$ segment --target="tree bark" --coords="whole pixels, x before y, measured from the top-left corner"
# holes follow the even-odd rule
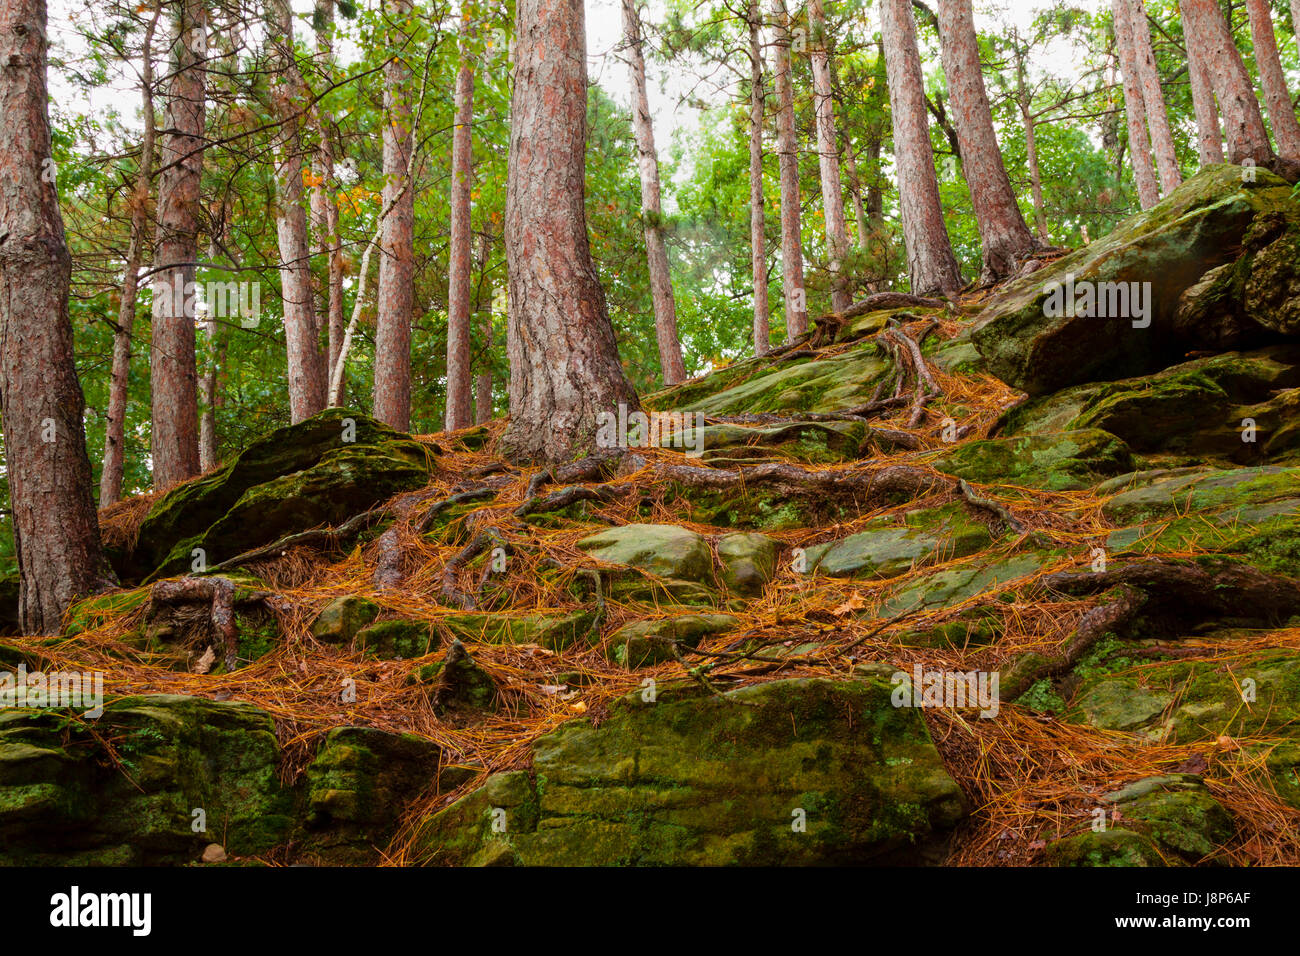
[[[1131,13],[1128,0],[1112,0],[1112,11],[1118,56],[1120,64],[1134,178],[1141,208],[1146,209],[1158,203],[1160,194],[1151,159],[1152,149],[1147,129],[1145,100],[1143,95],[1134,43]]]
[[[808,14],[812,45],[810,54],[820,173],[829,264],[832,275],[832,310],[839,313],[851,304],[843,268],[848,245],[839,162],[839,145],[834,112],[833,89],[825,14],[823,0],[808,0]]]
[[[751,86],[749,132],[750,218],[751,257],[753,292],[753,331],[755,355],[763,355],[770,351],[770,309],[767,274],[765,224],[765,202],[763,186],[763,131],[765,107],[764,68],[760,39],[761,14],[758,0],[749,0],[747,14],[751,71]]]
[[[664,235],[659,171],[646,82],[640,19],[635,0],[622,0],[623,19],[633,97],[632,114],[642,199],[641,214],[644,230],[651,292],[662,377],[665,385],[675,385],[684,380],[686,376],[677,326],[676,308]]]
[[[473,52],[470,47],[475,27],[467,10],[462,16],[461,52],[455,90],[455,124],[453,133],[450,206],[449,273],[445,428],[449,431],[468,427],[472,420],[472,393],[470,307],[472,274],[471,263],[471,197],[473,185],[472,133],[474,78]]]
[[[787,343],[804,334],[808,323],[800,221],[800,196],[792,79],[790,20],[785,0],[773,0],[776,56],[774,79],[779,102],[777,120],[781,207],[783,291]]]
[[[1197,138],[1199,162],[1201,167],[1224,162],[1222,135],[1218,111],[1210,78],[1203,56],[1192,53],[1196,38],[1189,33],[1186,37],[1188,65],[1193,107],[1197,125]]]
[[[1258,166],[1270,166],[1274,158],[1252,82],[1235,44],[1230,30],[1214,0],[1179,0],[1185,35],[1196,38],[1189,51],[1189,56],[1202,56],[1223,117],[1226,146],[1225,155],[1228,163],[1239,164],[1252,160]]]
[[[206,56],[206,12],[203,0],[182,0],[177,9],[172,68],[164,115],[160,157],[153,293],[151,362],[152,410],[151,443],[154,488],[160,491],[199,473],[197,387],[194,316],[196,299],[193,285],[196,272],[199,203],[204,143]]]
[[[393,57],[384,65],[383,203],[393,205],[381,228],[374,369],[373,408],[375,419],[404,432],[410,429],[411,386],[411,331],[414,307],[414,263],[413,242],[414,188],[406,188],[405,180],[414,143],[409,93],[412,72],[405,58],[408,51],[401,25],[411,14],[411,0],[387,0],[385,8],[392,24]]]
[[[507,346],[510,363],[510,421],[501,441],[501,450],[514,460],[559,463],[596,448],[598,413],[637,408],[637,397],[622,371],[614,332],[590,251],[585,215],[586,51],[583,0],[518,0],[505,227],[509,288]]]
[[[1268,0],[1246,0],[1257,68],[1279,155],[1292,159],[1300,159],[1300,128],[1280,60]]]
[[[161,9],[160,5],[155,7],[146,28],[142,46],[140,82],[142,103],[143,131],[135,185],[131,200],[131,227],[114,343],[105,430],[105,444],[101,472],[99,507],[106,507],[121,499],[124,468],[125,419],[128,402],[131,351],[139,284],[139,273],[143,263],[149,218],[148,210],[153,170],[156,130],[153,100],[153,42]]]
[[[1143,93],[1143,102],[1163,194],[1167,194],[1182,183],[1182,177],[1168,120],[1165,102],[1153,49],[1147,16],[1143,0],[1126,0],[1137,69]]]
[[[0,8],[0,162],[0,354],[0,377],[5,451],[15,549],[20,574],[19,615],[25,633],[54,633],[71,601],[114,585],[111,573],[102,554],[83,424],[84,400],[76,372],[68,304],[71,268],[51,165],[46,78],[46,9],[44,0],[2,0]]]
[[[980,234],[983,251],[981,282],[991,283],[1016,271],[1022,258],[1039,247],[1023,218],[999,149],[983,77],[970,0],[938,0],[937,11],[943,65],[962,157],[963,168]]]
[[[920,60],[913,17],[908,0],[879,0],[889,93],[892,111],[900,209],[913,292],[923,295],[954,292],[961,287],[962,283],[943,217],[929,133]]]
[[[327,353],[326,378],[336,365],[345,329],[343,288],[344,264],[339,232],[339,209],[335,193],[335,157],[330,116],[319,102],[313,107],[312,116],[320,142],[312,166],[317,180],[312,189],[311,207],[318,254],[327,256],[327,286],[320,313],[326,316],[328,346]],[[315,26],[316,46],[327,87],[334,80],[334,63],[331,34],[334,24],[334,0],[318,0],[315,7],[316,15]]]
[[[281,125],[276,144],[276,181],[277,187],[276,224],[280,264],[281,293],[286,344],[290,418],[295,423],[319,413],[326,405],[326,373],[321,356],[312,282],[303,175],[299,114],[306,102],[305,87],[294,60],[293,41],[293,18],[289,0],[269,0],[269,22],[275,77],[272,83],[272,101]]]

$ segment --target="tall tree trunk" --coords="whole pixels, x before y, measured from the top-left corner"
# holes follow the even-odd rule
[[[102,554],[83,424],[84,399],[75,368],[72,326],[67,313],[71,268],[53,177],[48,176],[50,156],[46,77],[46,10],[44,0],[1,0],[0,7],[0,118],[0,205],[0,382],[6,463],[16,555],[20,574],[19,615],[25,633],[55,633],[70,602],[113,585],[112,575]]]
[[[219,442],[216,415],[223,402],[221,387],[225,372],[228,334],[224,325],[214,320],[208,320],[206,329],[209,339],[209,358],[200,380],[200,389],[202,400],[199,441],[201,471],[206,472],[220,465]]]
[[[406,59],[409,44],[405,42],[403,26],[411,14],[411,0],[386,0],[385,9],[392,23],[393,56],[384,67],[383,203],[393,205],[382,225],[377,301],[373,407],[375,419],[405,432],[410,426],[411,388],[411,332],[414,308],[414,258],[413,247],[414,183],[407,189],[405,180],[414,143],[409,92],[412,74]]]
[[[471,197],[473,185],[472,134],[474,78],[473,52],[471,46],[474,30],[472,19],[467,9],[462,16],[460,61],[455,90],[455,124],[453,133],[450,206],[449,273],[445,428],[449,431],[468,427],[472,420],[472,387],[470,309],[472,273],[471,266]]]
[[[807,332],[807,311],[800,220],[801,210],[792,77],[790,20],[785,0],[773,0],[776,58],[774,77],[778,101],[777,125],[781,207],[783,294],[787,342]]]
[[[860,248],[865,248],[869,233],[865,209],[862,198],[862,187],[852,143],[845,137],[843,141],[845,164],[850,196],[854,212],[854,220],[856,235],[856,245]]]
[[[1142,87],[1144,105],[1157,168],[1163,193],[1167,194],[1181,184],[1182,177],[1168,120],[1165,102],[1153,49],[1147,17],[1143,0],[1127,0],[1127,9],[1139,79]]]
[[[316,414],[326,406],[326,374],[320,348],[311,273],[306,206],[304,200],[303,167],[299,115],[306,102],[305,88],[293,56],[293,18],[289,0],[269,0],[270,38],[276,71],[271,94],[280,123],[276,146],[277,157],[276,168],[277,186],[276,223],[280,263],[279,267],[287,357],[288,385],[291,421],[296,423]]]
[[[617,414],[619,404],[635,410],[638,399],[622,371],[614,332],[590,251],[585,215],[586,51],[583,0],[518,0],[505,228],[509,289],[507,348],[510,364],[510,421],[501,441],[501,449],[514,460],[559,463],[596,448],[600,412]]]
[[[319,141],[313,164],[316,182],[312,190],[311,207],[318,254],[327,256],[327,275],[326,292],[318,315],[326,316],[328,343],[326,377],[337,364],[345,328],[343,287],[344,264],[339,232],[339,209],[335,191],[335,157],[330,115],[318,101],[311,110]],[[331,36],[334,25],[334,0],[317,0],[315,24],[316,47],[327,86],[334,81],[334,62]]]
[[[493,377],[491,359],[493,336],[492,307],[494,298],[492,285],[487,273],[489,254],[489,235],[485,232],[480,234],[477,261],[479,280],[476,292],[476,311],[480,318],[480,331],[482,342],[480,369],[475,382],[475,424],[484,424],[491,421],[493,416]]]
[[[991,283],[1014,272],[1024,256],[1039,247],[1023,218],[1000,153],[984,82],[970,0],[938,0],[937,11],[943,65],[962,157],[964,175],[967,181],[980,234],[983,253],[981,281]]]
[[[99,504],[101,509],[121,499],[124,468],[126,411],[128,406],[130,361],[139,283],[139,273],[143,262],[149,222],[148,208],[151,189],[156,133],[153,99],[153,41],[161,11],[161,5],[155,6],[142,43],[140,83],[144,126],[135,185],[131,199],[131,228],[115,334],[105,430],[105,445],[101,473]]]
[[[1196,37],[1189,50],[1189,56],[1202,56],[1223,117],[1227,162],[1237,164],[1252,160],[1258,166],[1271,166],[1274,156],[1251,80],[1235,44],[1230,30],[1214,0],[1179,0],[1185,35]]]
[[[635,0],[622,0],[623,19],[633,97],[632,114],[642,199],[641,214],[644,230],[651,293],[662,376],[665,385],[675,385],[684,380],[686,376],[677,326],[676,309],[664,234],[659,170],[648,97],[640,19]]]
[[[1246,0],[1257,68],[1279,155],[1292,159],[1300,159],[1300,128],[1280,60],[1268,0]]]
[[[832,309],[837,312],[847,309],[851,302],[843,269],[848,246],[839,163],[839,144],[834,113],[833,88],[825,13],[822,0],[809,0],[808,7],[809,26],[812,42],[810,54],[820,173],[829,264],[832,275]]]
[[[1036,130],[1037,120],[1023,101],[1020,105],[1022,122],[1025,133],[1027,162],[1029,170],[1037,236],[1040,242],[1047,244],[1051,242],[1047,224],[1036,140]]]
[[[920,59],[916,38],[915,25],[908,0],[879,0],[888,85],[892,111],[900,209],[912,289],[916,294],[949,293],[960,289],[962,282],[943,217],[928,124]]]
[[[1151,159],[1152,149],[1147,130],[1145,104],[1134,45],[1131,13],[1128,0],[1112,0],[1112,11],[1118,56],[1120,64],[1134,178],[1141,208],[1146,209],[1158,203],[1160,193]]]
[[[172,68],[163,123],[164,134],[161,140],[153,294],[151,362],[152,409],[151,448],[154,488],[161,490],[196,475],[199,471],[197,388],[194,317],[199,205],[204,142],[206,54],[206,12],[203,0],[182,0],[177,8]]]
[[[1196,120],[1199,163],[1201,167],[1224,162],[1222,137],[1218,111],[1210,78],[1204,57],[1191,54],[1195,40],[1191,33],[1185,37],[1188,53],[1189,74],[1194,113]]]
[[[755,355],[765,355],[770,349],[770,310],[767,274],[765,226],[765,203],[763,185],[763,132],[765,105],[764,68],[760,38],[761,13],[758,0],[749,0],[747,14],[751,71],[751,85],[749,135],[750,226],[753,297],[753,331]]]

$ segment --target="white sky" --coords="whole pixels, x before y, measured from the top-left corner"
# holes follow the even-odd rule
[[[649,95],[659,150],[665,152],[676,131],[698,127],[700,111],[680,104],[688,92],[710,102],[718,99],[708,85],[701,86],[689,70],[670,68],[651,59],[648,65]],[[586,0],[589,75],[624,106],[630,104],[630,85],[625,64],[612,53],[622,37],[621,0]],[[115,81],[88,94],[71,86],[57,69],[51,71],[50,88],[58,105],[76,111],[116,109],[129,127],[137,124],[138,94],[133,86],[134,75],[126,68]],[[85,49],[85,42],[79,34],[100,32],[108,23],[107,17],[83,0],[50,0],[50,35],[53,42],[72,52]],[[976,3],[977,27],[991,28],[997,24],[1028,24],[1035,10],[1047,4],[1046,0],[994,0]],[[663,15],[664,0],[648,0],[648,19],[654,21]],[[312,0],[292,0],[295,11],[304,15],[312,8]],[[1079,0],[1080,4],[1093,10],[1106,0]],[[297,27],[305,33],[310,20],[300,19]],[[875,22],[874,4],[867,14],[868,22]],[[1058,57],[1052,67],[1059,72],[1063,66]],[[348,50],[342,49],[339,54],[346,59]]]

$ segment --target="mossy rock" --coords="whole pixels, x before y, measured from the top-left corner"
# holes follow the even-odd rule
[[[437,780],[441,751],[435,743],[409,734],[396,734],[365,727],[346,727],[329,730],[305,773],[301,831],[299,838],[303,850],[335,864],[365,865],[377,862],[380,849],[391,839],[401,815],[412,799]]]
[[[337,598],[324,607],[312,622],[310,630],[315,638],[326,643],[343,644],[350,643],[361,630],[375,620],[379,613],[379,606],[366,599],[354,595]]]
[[[1075,698],[1073,714],[1067,714],[1066,719],[1082,720],[1093,726],[1108,730],[1126,731],[1145,726],[1160,716],[1173,700],[1173,695],[1149,690],[1134,681],[1116,679],[1101,681],[1090,686]]]
[[[1120,223],[1110,234],[1003,288],[987,306],[971,337],[995,376],[1035,397],[1081,382],[1112,380],[1146,373],[1170,365],[1189,350],[1219,344],[1218,331],[1179,323],[1177,313],[1180,296],[1211,270],[1238,259],[1248,231],[1257,218],[1275,214],[1290,218],[1300,213],[1287,182],[1266,171],[1258,171],[1250,183],[1239,166],[1209,166],[1170,193],[1159,204]],[[1053,285],[1063,285],[1069,276],[1076,283],[1148,283],[1146,324],[1132,315],[1046,315]]]
[[[1132,471],[1135,465],[1131,452],[1124,442],[1109,432],[1093,428],[1058,433],[991,439],[968,442],[930,462],[939,471],[975,482],[988,484],[999,483],[1063,490],[1089,487],[1101,479]]]
[[[581,611],[559,614],[509,614],[498,612],[470,612],[448,615],[439,619],[435,625],[455,639],[492,644],[535,644],[557,652],[591,640],[596,617],[593,612]]]
[[[472,657],[459,639],[454,639],[442,660],[419,668],[408,680],[423,687],[436,714],[472,715],[496,712],[500,703],[499,692],[495,681]]]
[[[398,493],[421,487],[429,480],[430,448],[361,415],[331,408],[303,422],[273,431],[249,445],[225,467],[174,489],[155,501],[142,523],[136,548],[119,562],[118,573],[126,581],[144,580],[192,570],[194,549],[202,549],[209,566],[290,534],[319,526],[337,524]]]
[[[586,719],[571,721],[534,743],[532,772],[505,774],[422,822],[417,846],[422,859],[435,864],[610,865],[818,865],[931,860],[948,832],[967,813],[964,796],[944,768],[917,709],[892,707],[888,682],[798,679],[769,682],[710,697],[697,690],[663,691],[650,703],[640,691],[617,701],[598,728]]]
[[[649,399],[649,406],[657,410],[674,410],[719,415],[766,413],[832,412],[869,402],[877,382],[883,381],[893,370],[891,362],[872,343],[865,343],[837,355],[808,360],[795,360],[772,365],[770,361],[732,368],[677,389],[658,393]]]
[[[1185,362],[1151,375],[1114,382],[1081,385],[1024,403],[1007,413],[998,425],[1001,434],[1047,436],[1066,430],[1101,429],[1114,434],[1136,452],[1148,455],[1177,456],[1247,464],[1288,460],[1300,449],[1300,411],[1291,390],[1300,385],[1300,345],[1279,345],[1248,352],[1233,352]],[[1243,422],[1254,421],[1254,431],[1247,431]]]
[[[892,617],[906,612],[920,609],[933,610],[953,606],[980,595],[998,598],[1019,580],[1037,573],[1048,560],[1045,554],[1029,553],[1001,556],[980,553],[967,560],[905,582],[888,595],[880,611],[881,616]]]
[[[628,668],[636,668],[661,663],[675,658],[674,649],[695,648],[703,637],[729,630],[737,624],[737,619],[728,615],[716,614],[688,614],[664,619],[635,621],[622,626],[613,632],[606,642],[606,656],[612,661]]]
[[[389,619],[370,624],[357,632],[354,639],[357,648],[368,655],[384,659],[411,659],[421,657],[437,649],[442,641],[429,622],[400,619]]]
[[[660,577],[712,584],[712,556],[707,542],[700,534],[672,525],[646,524],[631,524],[616,527],[580,540],[576,546],[598,561],[641,569]]]
[[[868,431],[862,422],[793,422],[788,424],[747,426],[728,424],[709,425],[691,432],[691,439],[700,450],[702,460],[716,465],[725,462],[766,459],[771,460],[789,460],[812,464],[841,462],[860,458]],[[670,439],[664,438],[662,444],[668,448]]]
[[[966,556],[982,550],[993,542],[986,525],[971,519],[962,505],[954,504],[938,508],[913,510],[898,517],[888,516],[869,523],[863,530],[838,540],[807,547],[804,554],[808,574],[870,578],[894,577],[920,564]]]
[[[730,593],[742,596],[756,596],[761,594],[775,573],[779,545],[775,540],[763,534],[738,532],[721,536],[717,541],[716,548],[722,567],[720,578]]]
[[[216,833],[232,855],[260,854],[287,840],[293,824],[293,795],[281,785],[278,773],[280,751],[271,717],[253,706],[172,695],[146,695],[109,701],[98,720],[86,722],[64,710],[11,710],[0,713],[0,861],[13,865],[48,865],[75,860],[87,865],[172,864],[194,861]],[[103,751],[103,740],[114,741],[114,758]],[[205,818],[207,831],[196,831],[193,824]]]

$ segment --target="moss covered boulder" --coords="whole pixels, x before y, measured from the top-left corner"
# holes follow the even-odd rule
[[[1063,490],[1089,487],[1101,479],[1133,471],[1134,461],[1128,446],[1115,435],[1101,429],[1091,428],[1030,436],[981,440],[965,443],[931,462],[939,471],[979,483],[1000,483]]]
[[[731,593],[742,596],[755,596],[761,594],[775,573],[779,546],[775,540],[763,534],[741,532],[719,536],[716,545],[717,553],[722,566],[721,580]]]
[[[891,516],[871,522],[862,531],[834,541],[807,547],[805,551],[806,573],[869,578],[884,578],[896,576],[919,564],[969,555],[979,551],[991,544],[992,538],[986,526],[972,519],[959,503],[934,509],[918,509],[897,517]]]
[[[708,542],[699,534],[674,525],[632,524],[613,528],[580,540],[577,546],[598,561],[641,569],[657,576],[676,580],[712,583],[712,557]]]
[[[1218,460],[1243,464],[1286,460],[1300,451],[1300,412],[1293,391],[1300,383],[1300,345],[1278,345],[1247,352],[1231,352],[1181,363],[1157,373],[1113,382],[1084,384],[1026,402],[1007,413],[999,424],[1002,435],[1031,435],[1046,438],[1065,430],[1101,429],[1116,436],[1136,452],[1148,455],[1180,456],[1189,460]]]
[[[798,679],[770,682],[711,697],[696,690],[662,691],[650,702],[642,691],[619,700],[598,727],[585,719],[570,722],[534,743],[532,771],[503,774],[422,823],[420,854],[434,864],[609,865],[804,865],[884,862],[922,863],[967,812],[963,793],[945,770],[918,710],[893,707],[888,682]]]
[[[553,651],[562,651],[579,643],[590,641],[596,616],[593,612],[579,611],[559,614],[527,613],[471,612],[448,615],[437,621],[436,628],[455,639],[493,644],[535,644]]]
[[[674,659],[682,648],[694,648],[704,636],[727,631],[737,625],[737,619],[729,615],[717,614],[686,614],[663,619],[635,621],[619,627],[606,641],[606,654],[609,659],[628,668],[642,667]]]
[[[1038,396],[1078,383],[1112,380],[1149,372],[1173,364],[1189,349],[1222,346],[1220,331],[1177,319],[1181,296],[1212,270],[1239,259],[1248,231],[1258,219],[1282,220],[1282,237],[1294,231],[1300,208],[1291,197],[1291,185],[1261,169],[1250,182],[1239,167],[1221,165],[1207,168],[1181,185],[1157,205],[1121,223],[1106,236],[1003,288],[987,308],[970,337],[992,372],[1008,384]],[[1073,283],[1077,308],[1064,309],[1065,290]],[[1081,297],[1090,291],[1098,304],[1091,309]],[[1141,297],[1142,310],[1134,308],[1134,293]]]
[[[391,837],[400,816],[413,797],[432,786],[437,779],[441,750],[435,743],[407,734],[395,734],[364,727],[343,727],[329,731],[305,773],[301,831],[298,836],[304,851],[326,858],[330,863],[355,864],[373,863]]]
[[[372,602],[359,596],[352,595],[335,599],[325,606],[310,624],[311,634],[320,641],[335,644],[347,644],[365,627],[375,620],[379,613],[379,607]]]
[[[128,554],[115,554],[117,570],[124,580],[136,581],[190,571],[195,561],[194,549],[201,549],[209,566],[296,532],[323,525],[335,525],[400,492],[422,487],[428,479],[432,448],[360,415],[332,408],[308,420],[272,432],[248,446],[228,464],[214,472],[173,489],[153,503],[141,526],[137,544]]]
[[[278,779],[279,749],[271,716],[251,706],[171,695],[122,698],[108,704],[99,720],[85,720],[66,711],[11,709],[0,712],[0,862],[12,865],[182,863],[195,860],[215,837],[233,854],[260,854],[287,840],[293,825],[294,800]],[[115,757],[104,752],[104,740],[113,740]]]

